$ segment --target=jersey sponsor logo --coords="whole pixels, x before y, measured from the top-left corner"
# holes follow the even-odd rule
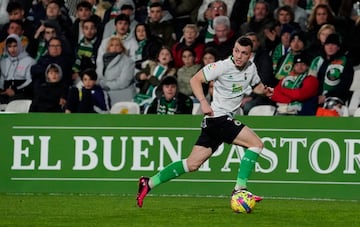
[[[237,84],[236,83],[232,84],[232,93],[235,93],[242,92],[243,88],[241,84]]]

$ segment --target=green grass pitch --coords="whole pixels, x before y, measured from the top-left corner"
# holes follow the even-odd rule
[[[257,204],[253,212],[249,214],[236,214],[230,209],[229,198],[221,197],[186,197],[164,196],[147,196],[142,209],[136,207],[135,195],[82,195],[14,194],[0,194],[0,226],[88,226],[137,226],[142,227],[181,226],[192,227],[203,226],[210,227],[217,226],[221,227],[236,226],[277,227],[287,226],[291,227],[298,226],[360,226],[360,201],[314,200],[284,199],[266,198],[261,202]]]

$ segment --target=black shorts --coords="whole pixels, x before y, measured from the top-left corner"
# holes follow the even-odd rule
[[[224,142],[230,144],[231,144],[242,129],[245,125],[239,121],[235,120],[228,116],[220,116],[222,117],[208,118],[204,118],[201,124],[201,128],[202,128],[200,136],[195,144],[201,146],[209,148],[209,146],[212,150],[212,152],[215,152],[219,146]]]

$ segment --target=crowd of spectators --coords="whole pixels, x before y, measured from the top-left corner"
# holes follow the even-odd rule
[[[241,104],[244,114],[257,105],[274,105],[281,115],[316,115],[320,108],[329,108],[329,99],[337,110],[348,103],[351,96],[350,87],[353,81],[354,67],[360,64],[360,2],[355,0],[168,0],[1,0],[0,5],[0,103],[6,104],[15,99],[32,99],[31,112],[98,113],[108,113],[113,104],[123,101],[137,102],[140,106],[142,113],[165,114],[191,114],[193,106],[197,101],[193,96],[189,80],[204,65],[231,57],[233,45],[238,37],[246,36],[253,42],[252,63],[256,65],[260,77],[265,85],[275,87],[273,97],[269,98],[248,93]],[[202,88],[211,102],[212,86],[211,81]]]

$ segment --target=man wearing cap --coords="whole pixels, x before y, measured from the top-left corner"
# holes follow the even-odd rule
[[[349,90],[353,80],[354,71],[352,63],[348,59],[341,49],[341,45],[340,38],[338,34],[330,34],[325,41],[323,49],[323,54],[315,58],[310,65],[309,74],[318,78],[319,83],[318,96],[318,104],[323,105],[326,98],[331,97],[336,97],[340,99],[345,103],[349,99],[350,95],[350,90]]]
[[[176,77],[172,76],[167,76],[161,81],[160,88],[160,92],[150,105],[146,113],[149,114],[191,114],[193,107],[193,103],[190,97],[178,91],[178,83]]]
[[[278,107],[277,110],[278,114],[283,115],[314,115],[316,111],[317,107],[317,100],[316,100],[318,88],[318,82],[317,78],[308,74],[308,70],[310,62],[309,57],[303,53],[294,56],[294,64],[292,69],[288,76],[281,79],[277,85],[274,89],[274,93],[271,98],[273,101],[277,102]]]
[[[293,61],[294,55],[299,54],[304,50],[306,44],[306,40],[305,35],[303,32],[295,31],[291,34],[290,39],[290,49],[287,54],[281,57],[278,62],[275,72],[275,78],[279,80],[280,80],[285,77],[288,76],[293,67]]]

